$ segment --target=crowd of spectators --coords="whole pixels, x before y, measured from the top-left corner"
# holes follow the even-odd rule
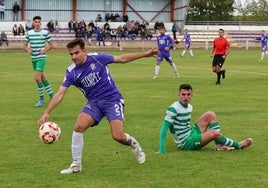
[[[92,37],[95,37],[99,44],[105,45],[105,40],[118,40],[116,39],[125,40],[127,39],[132,40],[136,40],[139,38],[142,40],[151,40],[153,36],[151,29],[148,21],[141,21],[143,22],[133,20],[129,21],[126,13],[121,18],[118,13],[106,13],[103,21],[101,14],[97,14],[96,20],[92,20],[87,24],[83,19],[79,22],[70,20],[68,24],[68,29],[70,33],[73,31],[76,38],[83,38],[91,41]],[[155,32],[159,27],[164,26],[164,23],[157,21],[154,26]],[[123,23],[116,28],[111,28],[111,22],[121,22]],[[101,28],[99,22],[105,22],[103,23]]]
[[[56,19],[54,23],[53,20],[51,20],[47,23],[47,27],[50,33],[51,32],[59,32],[59,24],[57,20]]]
[[[21,24],[20,23],[18,27],[17,24],[14,24],[13,28],[12,29],[13,35],[16,36],[24,36],[25,34],[25,29],[23,25]]]

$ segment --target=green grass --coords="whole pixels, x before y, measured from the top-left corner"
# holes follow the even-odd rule
[[[141,144],[147,156],[145,165],[139,165],[129,147],[123,146],[113,141],[110,134],[109,126],[105,118],[99,126],[88,130],[84,135],[85,143],[83,155],[83,172],[75,174],[62,175],[58,172],[71,164],[71,153],[70,148],[72,131],[75,120],[83,105],[86,101],[80,92],[75,87],[70,88],[63,101],[51,114],[50,120],[58,123],[62,130],[62,136],[58,143],[51,145],[42,144],[37,135],[38,126],[36,122],[41,115],[48,103],[44,107],[38,108],[32,107],[38,99],[36,85],[33,78],[33,73],[29,57],[26,53],[19,51],[0,51],[0,84],[1,92],[0,141],[1,145],[0,156],[0,187],[92,187],[198,187],[217,187],[221,188],[246,187],[268,187],[268,152],[267,148],[268,138],[267,116],[268,112],[267,88],[268,72],[268,58],[259,63],[260,51],[232,51],[225,63],[226,78],[219,87],[214,84],[216,77],[211,70],[211,64],[210,51],[194,51],[195,57],[190,59],[189,54],[182,58],[178,57],[179,51],[172,51],[174,60],[180,72],[181,77],[176,79],[167,63],[162,63],[159,80],[152,80],[155,62],[154,58],[146,58],[125,65],[115,64],[110,65],[110,70],[125,99],[126,104],[125,111],[126,120],[125,131],[136,137]],[[154,153],[158,150],[159,130],[167,107],[176,100],[178,87],[182,83],[191,83],[194,89],[194,96],[191,103],[194,107],[192,123],[203,113],[208,110],[216,111],[223,134],[239,141],[249,136],[255,140],[253,146],[242,151],[228,152],[214,152],[212,143],[200,151],[192,152],[178,151],[169,133],[167,141],[168,154],[158,155]],[[48,54],[48,63],[46,67],[46,74],[55,92],[63,79],[64,73],[70,61],[67,51],[54,51]],[[115,54],[120,52],[107,52]]]

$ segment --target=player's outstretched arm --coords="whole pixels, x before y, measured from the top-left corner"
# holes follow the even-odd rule
[[[114,56],[114,63],[125,63],[138,59],[145,57],[153,57],[159,54],[160,53],[158,49],[155,47],[145,52],[141,53],[125,54],[120,55],[118,56]]]
[[[68,88],[66,87],[60,86],[59,90],[56,93],[51,100],[48,106],[41,117],[38,121],[38,124],[41,125],[46,122],[48,121],[50,112],[62,101],[66,92]]]

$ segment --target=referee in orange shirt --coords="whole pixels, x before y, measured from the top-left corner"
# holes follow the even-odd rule
[[[213,48],[211,52],[211,57],[213,57],[212,67],[212,71],[216,73],[217,75],[217,80],[215,84],[218,85],[219,85],[220,83],[221,75],[224,80],[225,76],[225,72],[227,71],[221,69],[224,63],[226,58],[230,51],[230,45],[226,38],[224,36],[224,31],[223,29],[219,29],[219,37],[215,38],[213,42]]]

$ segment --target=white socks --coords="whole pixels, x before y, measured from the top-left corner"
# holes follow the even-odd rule
[[[155,76],[158,76],[160,68],[159,64],[158,66],[157,64],[155,67]]]
[[[73,163],[77,164],[81,164],[82,156],[82,152],[84,144],[83,135],[83,133],[80,133],[73,131],[72,140],[72,147],[71,145],[72,153]]]

